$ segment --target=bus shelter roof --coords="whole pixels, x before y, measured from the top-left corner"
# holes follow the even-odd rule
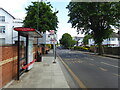
[[[27,28],[21,27],[18,27],[14,28],[14,30],[20,32],[20,34],[24,36],[28,36],[36,38],[41,38],[42,36],[40,32],[32,28]]]

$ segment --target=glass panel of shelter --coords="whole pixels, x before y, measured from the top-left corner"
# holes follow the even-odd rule
[[[19,41],[20,45],[20,60],[19,58],[20,62],[19,60],[20,64],[20,72],[24,71],[23,70],[22,67],[26,65],[26,37],[20,36],[20,43]]]

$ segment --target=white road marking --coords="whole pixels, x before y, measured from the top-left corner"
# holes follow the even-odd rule
[[[74,62],[77,63],[77,61]]]
[[[116,77],[120,77],[120,75],[114,73],[113,75],[118,76]]]
[[[120,68],[120,67],[110,64],[104,62],[100,62],[106,65],[113,66],[113,67]]]
[[[78,63],[81,63],[79,60]]]
[[[93,61],[95,60],[93,59],[88,59]]]
[[[72,62],[68,62],[66,63],[70,65],[71,63]]]
[[[92,60],[95,60],[87,57],[86,57],[84,58],[86,59],[94,61]]]
[[[71,62],[74,63],[74,61]]]
[[[101,67],[98,68],[101,69],[103,71],[108,71],[108,70]]]
[[[86,59],[90,59],[88,57],[84,57]]]
[[[95,64],[90,63],[88,64],[93,66]]]

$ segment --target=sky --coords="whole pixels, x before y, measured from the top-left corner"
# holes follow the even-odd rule
[[[50,1],[53,7],[53,11],[57,10],[60,12],[57,14],[59,23],[58,22],[57,36],[57,40],[59,40],[62,36],[64,33],[69,33],[72,37],[76,36],[81,36],[79,37],[84,36],[80,34],[78,35],[77,34],[76,29],[72,28],[71,27],[71,23],[67,23],[69,19],[68,15],[67,17],[68,14],[68,10],[66,8],[67,5],[69,4],[70,0],[48,0],[46,1]],[[30,5],[32,1],[39,1],[37,0],[0,0],[0,7],[4,8],[4,9],[10,13],[10,14],[16,18],[23,19],[25,19],[23,18],[27,15],[26,14],[25,8]],[[47,0],[42,0],[45,1]]]

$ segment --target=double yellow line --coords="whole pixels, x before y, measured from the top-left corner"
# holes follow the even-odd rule
[[[76,76],[68,66],[62,59],[57,53],[57,55],[58,57],[66,68],[70,73],[79,86],[81,88],[83,89],[81,90],[88,90],[81,80]]]

